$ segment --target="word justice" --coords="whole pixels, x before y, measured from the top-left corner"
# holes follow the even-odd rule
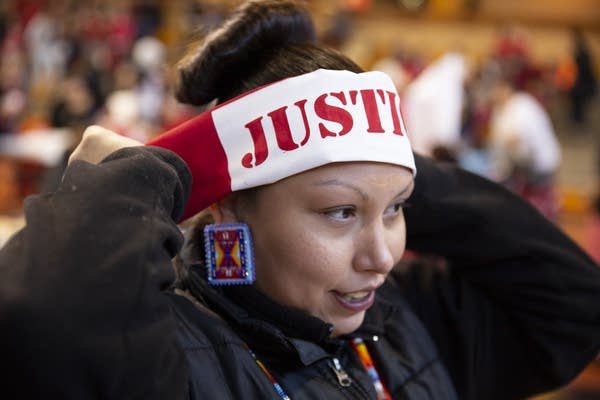
[[[357,118],[366,119],[368,127],[366,131],[370,133],[385,133],[380,116],[382,112],[387,112],[391,118],[393,134],[404,136],[404,128],[400,114],[398,97],[396,93],[379,89],[363,89],[344,92],[325,93],[317,97],[313,104],[314,114],[318,119],[318,127],[321,138],[344,136],[352,130]],[[293,138],[287,111],[287,105],[266,113],[273,126],[278,147],[284,151],[292,151],[305,145],[310,139],[310,124],[307,108],[308,100],[303,99],[293,103],[300,111],[304,128],[304,137],[298,142]],[[269,151],[263,124],[263,115],[243,125],[250,131],[254,147],[254,154],[246,152],[241,161],[242,165],[248,169],[262,164],[268,157]],[[353,114],[342,106],[356,105],[359,97],[361,101],[360,115]],[[331,131],[320,121],[326,121],[339,124],[340,128],[337,132]],[[338,102],[340,106],[328,103],[329,98]]]

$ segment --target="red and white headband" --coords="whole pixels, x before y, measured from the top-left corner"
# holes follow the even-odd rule
[[[161,147],[174,151],[186,162],[193,175],[191,194],[182,220],[188,218],[232,192],[267,184],[316,167],[335,162],[365,161],[382,162],[403,166],[416,173],[413,155],[401,116],[399,96],[390,78],[382,72],[355,73],[347,71],[321,70],[289,78],[249,91],[190,120],[153,139],[147,144]]]

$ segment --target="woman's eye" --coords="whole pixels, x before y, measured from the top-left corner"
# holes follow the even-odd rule
[[[329,210],[325,210],[324,214],[331,218],[339,220],[345,220],[350,218],[354,216],[354,209],[350,207],[343,207],[345,208],[341,208]]]
[[[398,214],[401,210],[403,208],[408,206],[408,203],[407,203],[403,201],[399,201],[391,205],[385,210],[384,215],[394,215]]]

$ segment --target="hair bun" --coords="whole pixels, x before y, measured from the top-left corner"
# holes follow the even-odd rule
[[[215,99],[221,99],[227,96],[246,78],[267,65],[269,61],[269,55],[289,45],[315,41],[315,31],[309,11],[297,1],[285,0],[252,0],[244,4],[218,29],[209,34],[202,43],[193,48],[189,54],[181,60],[177,67],[179,80],[176,90],[176,96],[179,101],[195,105],[204,105]]]

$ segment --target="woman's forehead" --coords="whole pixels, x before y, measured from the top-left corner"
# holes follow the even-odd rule
[[[285,182],[289,185],[301,185],[320,186],[337,185],[345,183],[350,184],[370,184],[368,183],[387,186],[391,189],[396,189],[399,185],[405,186],[413,180],[413,174],[409,169],[402,166],[392,164],[376,162],[342,162],[338,163],[332,163],[299,173],[287,178],[279,182]]]

